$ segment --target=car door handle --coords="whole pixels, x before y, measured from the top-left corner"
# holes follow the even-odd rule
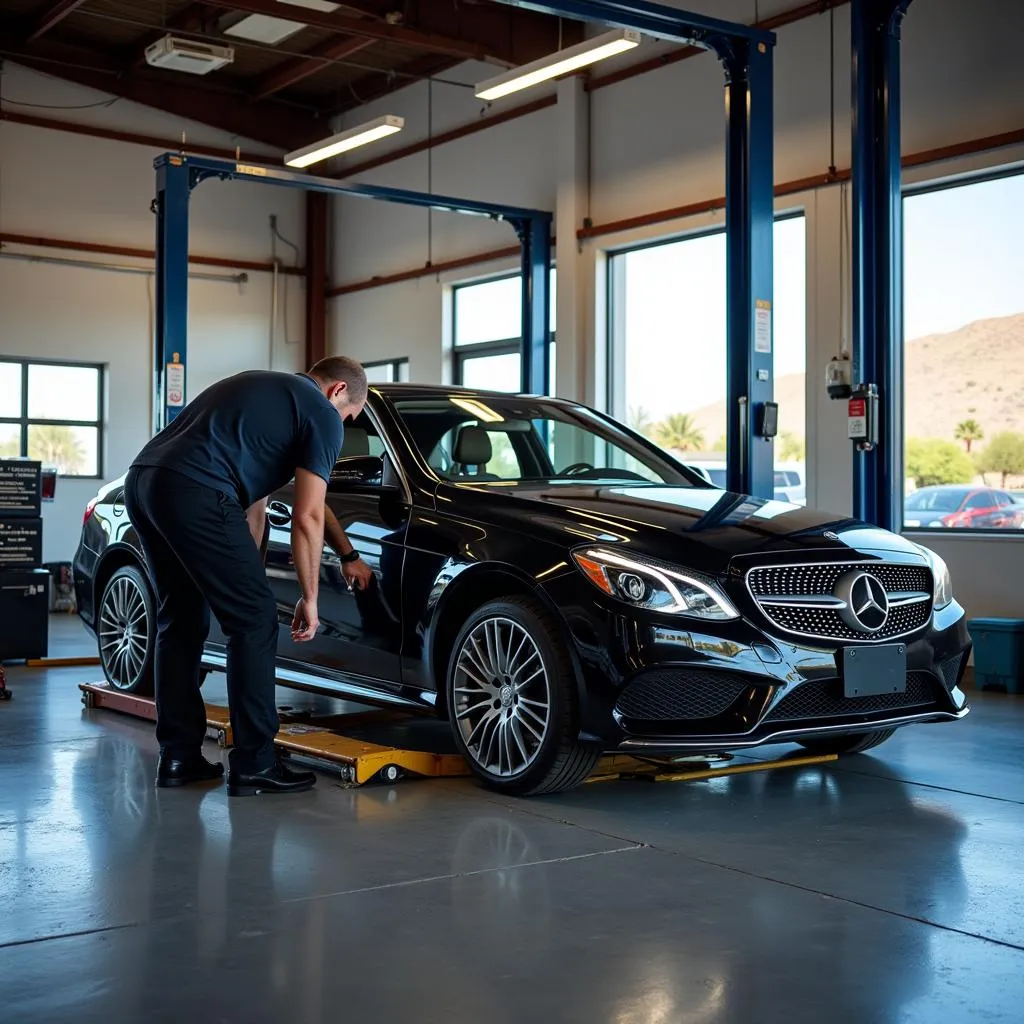
[[[289,524],[292,517],[289,508],[281,502],[277,501],[271,501],[268,507],[268,518],[271,524],[275,526],[283,526]]]

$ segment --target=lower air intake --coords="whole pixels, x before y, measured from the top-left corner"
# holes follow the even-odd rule
[[[662,721],[709,719],[723,714],[751,685],[741,676],[720,672],[679,669],[659,669],[643,673],[628,684],[618,699],[616,710],[621,716],[635,720]]]
[[[936,701],[935,680],[928,672],[908,672],[906,690],[901,693],[891,693],[851,698],[845,698],[841,679],[834,679],[805,683],[784,698],[766,717],[765,721],[789,721],[822,719],[900,710],[931,705]]]

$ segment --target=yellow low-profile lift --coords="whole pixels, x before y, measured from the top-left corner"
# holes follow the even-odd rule
[[[409,722],[414,716],[400,711],[374,710],[333,716],[320,716],[282,711],[276,745],[283,752],[312,761],[338,772],[345,783],[358,786],[374,780],[392,783],[404,777],[458,777],[472,774],[461,755],[412,749],[373,742],[351,735],[367,729]],[[603,758],[588,783],[621,780],[665,782],[698,780],[779,768],[812,765],[836,760],[836,755],[804,755],[764,761],[750,759],[733,765],[729,756],[664,759],[640,759],[614,753]],[[110,710],[151,721],[157,720],[153,699],[119,692],[104,683],[84,683],[79,686],[85,708]],[[228,708],[207,703],[207,737],[228,748],[233,744]]]

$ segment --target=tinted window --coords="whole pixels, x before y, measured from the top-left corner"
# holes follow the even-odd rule
[[[955,511],[960,508],[968,492],[962,489],[948,489],[942,488],[921,490],[912,494],[907,498],[905,506],[908,510],[923,511]]]

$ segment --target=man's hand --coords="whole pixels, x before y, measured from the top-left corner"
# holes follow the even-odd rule
[[[373,571],[361,558],[355,561],[342,563],[342,572],[351,589],[364,590],[368,588],[373,579]]]
[[[295,643],[311,641],[315,636],[319,626],[318,612],[316,600],[300,599],[296,605],[292,623],[292,638]]]

